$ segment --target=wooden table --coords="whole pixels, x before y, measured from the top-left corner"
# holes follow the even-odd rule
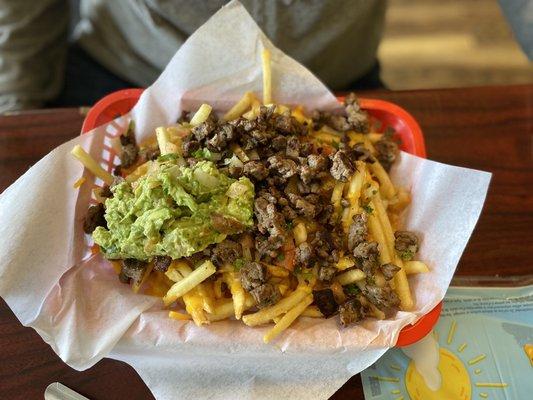
[[[366,97],[380,98],[397,103],[412,113],[424,131],[429,158],[446,163],[489,171],[494,174],[483,214],[457,270],[458,275],[524,275],[532,272],[533,246],[533,85],[519,86],[471,88],[467,89],[364,93]],[[53,381],[59,381],[94,400],[152,398],[151,394],[134,370],[126,364],[106,359],[84,372],[74,371],[61,361],[33,330],[22,326],[4,302],[0,299],[0,397],[7,399],[35,399],[41,397],[46,386]],[[2,191],[41,157],[63,142],[79,134],[83,118],[77,109],[55,109],[0,117],[0,187]],[[360,377],[351,378],[335,395],[332,399],[363,399]]]

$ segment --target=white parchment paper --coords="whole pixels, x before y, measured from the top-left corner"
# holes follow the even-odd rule
[[[392,171],[393,181],[412,190],[412,204],[407,212],[406,227],[422,234],[422,244],[419,257],[430,265],[430,272],[409,279],[417,303],[414,312],[400,312],[394,319],[380,322],[369,320],[349,329],[339,329],[335,320],[302,319],[289,328],[273,345],[263,345],[264,327],[250,328],[237,321],[226,321],[199,328],[190,322],[169,320],[158,299],[132,293],[128,287],[119,283],[114,272],[99,254],[87,257],[82,224],[89,202],[92,178],[68,152],[78,143],[98,159],[102,159],[109,135],[125,127],[128,115],[60,146],[38,162],[0,196],[0,294],[24,325],[33,327],[64,361],[75,369],[86,369],[105,356],[125,361],[135,368],[158,399],[195,398],[233,399],[262,398],[268,399],[327,398],[349,378],[374,362],[396,341],[399,330],[433,308],[444,296],[458,262],[480,214],[491,174],[440,164],[403,153]],[[277,102],[331,110],[338,107],[335,97],[321,82],[302,66],[272,46],[239,2],[232,2],[215,15],[184,44],[152,87],[145,91],[132,113],[139,139],[152,135],[156,126],[174,123],[183,109],[192,110],[205,101],[221,111],[227,110],[246,90],[261,92],[261,50],[265,47],[272,51],[273,95]],[[88,180],[78,191],[72,185],[84,173]]]

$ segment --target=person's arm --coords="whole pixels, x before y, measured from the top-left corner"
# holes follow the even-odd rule
[[[37,108],[57,95],[62,86],[67,44],[68,16],[68,5],[66,0],[0,0],[0,112],[29,108]]]

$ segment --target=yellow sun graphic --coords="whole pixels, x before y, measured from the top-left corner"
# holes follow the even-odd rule
[[[441,347],[437,346],[439,342],[439,336],[435,331],[432,335],[435,341],[435,350],[439,355],[437,368],[441,376],[441,386],[436,390],[432,390],[427,384],[422,374],[417,370],[415,360],[410,360],[405,370],[399,364],[390,364],[391,369],[400,372],[400,376],[373,376],[369,378],[389,384],[390,394],[395,395],[394,400],[443,400],[471,400],[475,389],[475,396],[484,399],[491,399],[491,390],[502,390],[509,386],[503,382],[485,382],[478,379],[485,372],[480,368],[487,357],[485,354],[468,355],[468,343],[462,343],[454,346],[454,338],[457,328],[456,320],[452,320],[449,328],[447,337],[443,338],[444,343],[440,343]],[[533,345],[527,344],[523,349],[533,362]],[[420,356],[427,358],[427,353],[417,351]],[[459,357],[466,357],[463,362]],[[405,376],[401,373],[405,371]]]
[[[438,369],[442,376],[442,384],[439,390],[433,391],[427,387],[424,379],[416,369],[413,361],[410,362],[405,376],[405,384],[411,400],[437,400],[448,399],[467,400],[471,398],[471,384],[469,375],[463,363],[452,353],[448,349],[440,348],[440,359]]]

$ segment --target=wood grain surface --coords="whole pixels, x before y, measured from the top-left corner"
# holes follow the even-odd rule
[[[380,98],[397,103],[412,113],[423,129],[429,158],[441,162],[493,172],[493,176],[485,207],[475,231],[457,269],[457,274],[493,276],[533,274],[533,85],[461,89],[361,93],[366,97]],[[93,400],[118,399],[152,399],[151,393],[131,367],[118,361],[104,359],[88,370],[79,372],[65,365],[33,330],[22,326],[4,302],[0,301],[0,399],[41,399],[47,384],[59,381]],[[79,134],[83,117],[77,109],[53,109],[6,116],[0,116],[0,191],[2,191],[42,157],[58,145]],[[333,399],[355,399],[364,398],[359,376],[355,376],[338,390]]]

